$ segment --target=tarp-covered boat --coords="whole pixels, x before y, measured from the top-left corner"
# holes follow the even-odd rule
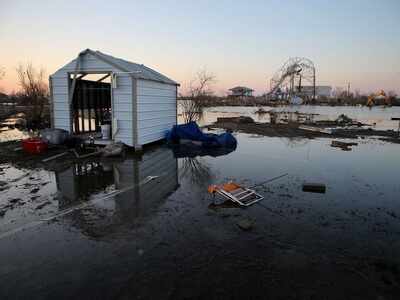
[[[230,148],[236,148],[237,142],[235,137],[231,133],[227,132],[221,134],[203,133],[199,127],[196,122],[190,122],[186,124],[176,125],[167,133],[166,139],[170,143],[174,143],[191,142],[199,146],[207,148],[221,147]]]

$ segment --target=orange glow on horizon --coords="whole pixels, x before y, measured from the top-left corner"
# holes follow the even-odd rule
[[[260,72],[259,70],[230,68],[228,63],[227,68],[222,69],[214,67],[210,63],[206,69],[216,75],[216,81],[212,88],[217,96],[223,96],[227,94],[229,89],[237,85],[247,86],[255,90],[255,95],[261,95],[268,91],[270,77],[274,74],[275,70]],[[347,88],[347,82],[351,81],[351,91],[359,90],[365,95],[380,89],[387,91],[393,90],[399,94],[400,90],[396,90],[394,87],[398,86],[395,75],[389,76],[377,73],[348,74],[344,74],[337,72],[330,73],[326,70],[317,72],[317,85],[329,85],[333,88],[338,87]],[[164,63],[160,58],[157,65],[144,64],[181,83],[180,93],[185,93],[187,86],[198,70],[202,69],[202,66],[189,68],[187,66],[180,69],[171,62]],[[2,65],[5,70],[5,76],[0,81],[0,91],[4,92],[8,94],[19,90],[18,77],[16,72],[16,68],[24,59],[19,59],[15,56],[12,50],[9,48],[5,56],[8,65]],[[34,53],[34,59],[25,59],[30,62],[37,68],[42,67],[46,70],[46,74],[50,75],[73,59],[70,54],[65,57],[62,55],[44,55],[44,59],[41,53]],[[139,58],[134,60],[139,63],[142,63]],[[356,78],[352,80],[346,79],[350,77]],[[219,67],[222,65],[216,63]],[[27,57],[28,53],[23,56]],[[46,60],[46,64],[42,63]]]

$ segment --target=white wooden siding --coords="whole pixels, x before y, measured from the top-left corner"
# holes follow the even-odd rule
[[[51,78],[52,82],[53,96],[53,109],[54,127],[70,131],[70,115],[68,101],[68,77],[65,73],[64,76],[53,77]]]
[[[132,86],[132,82],[131,78],[129,74],[119,74],[117,77],[117,88],[112,89],[113,97],[112,95],[113,103],[112,109],[113,113],[113,117],[117,120],[118,124],[118,129],[117,133],[114,137],[114,141],[120,141],[130,146],[134,146],[133,135],[133,116],[132,111],[133,105]]]
[[[176,124],[176,86],[145,80],[138,80],[137,85],[137,114],[138,118],[137,122],[138,134],[138,144],[142,145],[165,138],[166,131]]]

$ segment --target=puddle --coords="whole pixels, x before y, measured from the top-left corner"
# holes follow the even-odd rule
[[[18,169],[14,167],[5,165],[1,166],[3,174],[1,175],[3,194],[0,204],[0,210],[4,212],[0,218],[0,234],[28,226],[32,222],[53,219],[60,216],[74,220],[79,219],[74,225],[81,226],[87,224],[96,226],[96,221],[102,220],[100,226],[109,227],[124,220],[129,220],[133,222],[138,218],[147,216],[171,193],[178,188],[178,181],[177,160],[170,149],[162,147],[147,153],[142,157],[123,160],[89,161],[73,164],[65,169],[57,172],[38,170]],[[151,176],[157,176],[156,178],[148,180]],[[94,216],[98,213],[101,218]]]

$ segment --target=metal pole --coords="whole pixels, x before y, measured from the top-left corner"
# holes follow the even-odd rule
[[[316,73],[315,71],[315,66],[313,69],[313,100],[315,100],[316,94],[316,80],[315,76],[316,78],[315,74]]]
[[[348,84],[347,95],[347,97],[350,98],[350,81]]]
[[[271,182],[286,176],[288,175],[288,173],[284,173],[286,174],[283,174],[279,176],[274,177],[263,182],[257,184],[250,187],[249,187],[250,189],[258,186],[263,185],[267,183]]]

